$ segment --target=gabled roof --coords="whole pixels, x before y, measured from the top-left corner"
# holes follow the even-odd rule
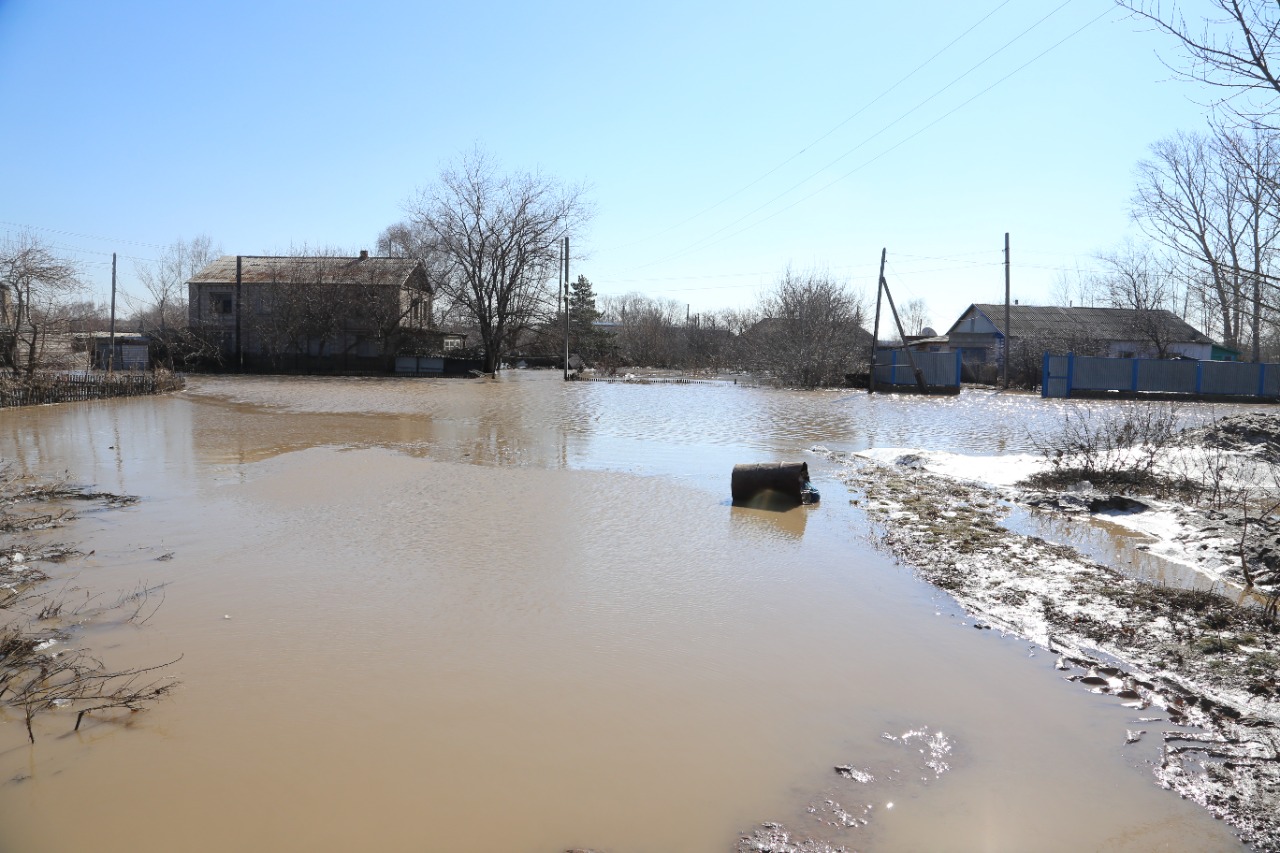
[[[241,256],[241,281],[245,283],[264,283],[285,281],[296,283],[355,283],[375,281],[390,284],[403,284],[422,264],[416,260],[392,257],[274,256]],[[190,284],[234,284],[236,280],[236,268],[237,256],[223,256],[210,263],[189,279]]]
[[[1150,325],[1150,320],[1142,315],[1158,315],[1163,328],[1164,336],[1170,343],[1188,343],[1211,344],[1215,342],[1168,310],[1140,312],[1133,309],[1013,305],[1009,307],[1013,337],[1074,333],[1105,341],[1130,341],[1142,338],[1142,327]],[[948,335],[963,332],[959,327],[964,318],[976,310],[992,323],[1001,334],[1005,334],[1004,321],[1005,306],[1001,304],[975,304],[968,308],[948,331]]]

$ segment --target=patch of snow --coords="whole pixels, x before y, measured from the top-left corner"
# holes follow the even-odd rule
[[[959,480],[994,486],[1009,486],[1049,467],[1048,462],[1038,454],[1025,453],[996,456],[972,456],[944,451],[937,451],[906,448],[873,448],[855,454],[882,464],[907,466]]]

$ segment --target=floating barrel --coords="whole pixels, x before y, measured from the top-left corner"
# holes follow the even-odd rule
[[[733,470],[731,484],[732,501],[736,504],[749,502],[762,492],[770,491],[799,503],[815,503],[818,499],[818,491],[811,485],[807,463],[758,463],[736,465]]]

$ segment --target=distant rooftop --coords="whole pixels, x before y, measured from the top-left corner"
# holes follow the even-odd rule
[[[1013,305],[1009,307],[1013,336],[1019,337],[1075,331],[1100,340],[1126,340],[1134,337],[1139,327],[1136,323],[1145,312],[1161,315],[1169,342],[1212,344],[1213,340],[1169,311],[1139,312],[1134,309]],[[980,312],[1003,334],[1005,305],[1000,304],[975,304],[970,307]],[[959,332],[960,319],[948,330],[948,334]]]
[[[363,255],[355,257],[313,256],[241,256],[241,281],[245,283],[262,283],[281,281],[338,283],[368,281],[374,279],[404,282],[421,263],[412,259]],[[189,279],[189,283],[232,283],[236,281],[237,256],[226,255],[210,263]]]

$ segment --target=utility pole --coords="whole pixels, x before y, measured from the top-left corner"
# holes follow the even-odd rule
[[[110,347],[108,361],[108,375],[112,374],[114,370],[114,364],[116,348],[115,343],[116,309],[117,269],[117,255],[113,251],[112,258],[112,288],[111,305],[110,328]]]
[[[570,286],[569,269],[569,236],[564,236],[563,241],[563,282],[564,328],[564,365],[563,378],[568,381],[569,361],[569,332],[570,328],[569,315],[570,298],[569,293]]]
[[[893,316],[898,333],[909,365],[921,394],[927,394],[927,388],[923,372],[917,365],[912,351],[905,340],[905,332],[886,280],[882,276],[881,285]]]
[[[1002,361],[1002,385],[1006,391],[1009,387],[1009,362],[1011,351],[1011,320],[1010,297],[1011,293],[1010,286],[1010,251],[1009,232],[1005,232],[1004,238],[1005,296],[1004,325],[1004,349]]]
[[[243,278],[242,267],[243,256],[238,255],[236,259],[236,276],[234,328],[235,336],[235,353],[239,372],[244,373],[243,351],[241,344],[241,315]]]
[[[887,247],[882,249],[882,254],[877,285],[876,307],[871,348],[870,368],[868,389],[869,393],[876,393],[876,382],[875,371],[881,311],[882,294],[885,281],[884,274],[887,252]]]

